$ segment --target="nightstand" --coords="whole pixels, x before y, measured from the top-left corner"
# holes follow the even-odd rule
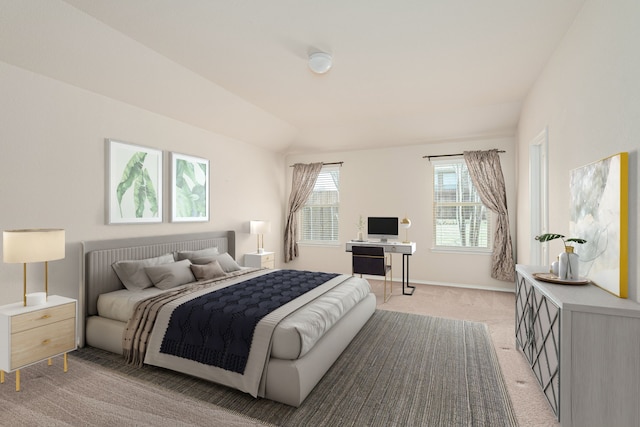
[[[264,252],[262,253],[253,253],[245,254],[245,258],[244,262],[246,267],[263,268],[268,268],[272,269],[275,268],[275,252]]]
[[[20,391],[20,369],[32,364],[49,359],[48,363],[51,364],[51,358],[60,354],[64,354],[64,372],[67,372],[67,352],[77,349],[76,332],[76,325],[77,307],[76,300],[60,296],[50,295],[45,304],[34,306],[23,306],[23,302],[0,306],[0,382],[4,382],[4,373],[16,371],[16,391]]]

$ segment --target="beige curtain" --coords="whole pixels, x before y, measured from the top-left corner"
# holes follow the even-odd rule
[[[515,265],[513,257],[512,244],[510,232],[505,185],[503,174],[501,168],[498,151],[494,149],[486,151],[464,151],[464,158],[474,185],[484,205],[497,215],[497,222],[492,259],[491,277],[505,281],[515,281]]]
[[[303,207],[313,190],[317,178],[321,171],[323,163],[313,163],[311,164],[295,164],[293,172],[291,193],[289,199],[288,210],[284,238],[285,255],[284,259],[285,263],[290,261],[298,257],[298,245],[296,240],[298,227],[296,212]]]

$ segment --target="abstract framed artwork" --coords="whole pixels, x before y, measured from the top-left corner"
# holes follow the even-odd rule
[[[205,159],[177,153],[171,153],[171,222],[204,222],[209,221],[209,161]]]
[[[575,247],[580,259],[580,272],[597,286],[621,298],[627,298],[628,280],[628,153],[623,152],[573,170],[570,175],[570,236],[586,239],[587,243]]]
[[[107,139],[106,144],[108,152],[107,203],[108,224],[141,223],[158,223],[163,221],[162,212],[163,153],[159,150],[109,139]]]

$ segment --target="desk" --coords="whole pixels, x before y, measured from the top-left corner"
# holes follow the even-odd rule
[[[353,246],[369,246],[384,247],[385,252],[394,253],[399,253],[403,255],[402,272],[403,295],[413,295],[416,287],[409,284],[409,258],[416,250],[416,243],[414,242],[407,243],[393,242],[381,242],[367,241],[363,242],[355,241],[350,241],[346,243],[346,252],[351,252]]]

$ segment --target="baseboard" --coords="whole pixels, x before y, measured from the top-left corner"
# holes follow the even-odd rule
[[[475,289],[493,291],[506,292],[511,293],[515,293],[515,284],[513,284],[511,289],[477,284],[466,284],[447,282],[428,281],[411,279],[410,282],[412,285],[417,284],[429,285],[436,286],[451,287],[471,289]],[[382,281],[381,276],[372,276],[362,275],[366,278],[372,280],[377,280]],[[402,284],[402,278],[393,278],[394,284]]]
[[[514,287],[511,289],[503,288],[484,285],[454,283],[416,280],[411,279],[411,284],[420,284],[436,286],[451,287],[475,289],[504,292],[515,293],[515,284],[511,285]],[[396,281],[402,282],[401,278]]]

